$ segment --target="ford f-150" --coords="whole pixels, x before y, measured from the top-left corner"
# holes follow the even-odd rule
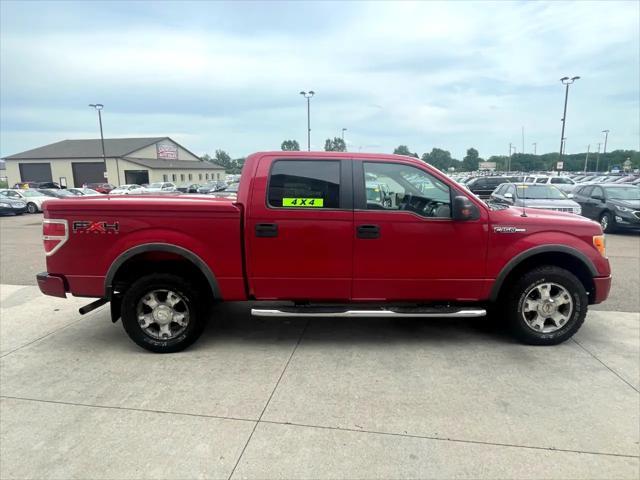
[[[571,337],[582,325],[589,305],[606,300],[612,280],[601,225],[574,214],[487,204],[431,166],[419,160],[399,155],[322,152],[265,152],[247,157],[236,198],[213,198],[203,195],[109,196],[66,199],[45,203],[42,231],[48,271],[37,276],[41,291],[48,295],[98,298],[80,310],[82,314],[110,301],[112,321],[121,320],[128,335],[140,346],[155,352],[173,352],[185,348],[199,337],[213,302],[254,300],[254,316],[481,317],[489,313],[507,321],[516,337],[527,344],[554,345]]]

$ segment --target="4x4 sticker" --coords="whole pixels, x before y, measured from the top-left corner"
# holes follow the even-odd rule
[[[299,207],[322,208],[324,203],[322,198],[282,198],[282,207]]]
[[[109,222],[103,221],[96,222],[90,221],[73,221],[72,225],[72,229],[74,233],[84,233],[107,234],[115,234],[119,233],[119,222],[107,223]]]
[[[499,233],[513,233],[526,232],[526,229],[522,228],[519,228],[511,226],[495,226],[494,228],[494,232]]]

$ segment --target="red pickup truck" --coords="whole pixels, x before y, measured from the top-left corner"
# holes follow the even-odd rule
[[[283,306],[254,307],[252,313],[259,316],[478,317],[495,312],[508,322],[517,337],[528,344],[553,345],[570,338],[582,325],[589,305],[606,300],[612,281],[600,224],[574,214],[488,205],[431,166],[414,158],[385,154],[266,152],[247,157],[236,199],[189,195],[84,197],[45,203],[43,233],[48,272],[36,276],[41,290],[46,295],[92,297],[99,299],[80,310],[82,314],[110,301],[113,322],[121,318],[127,334],[139,345],[154,352],[175,352],[197,340],[208,316],[208,306],[220,301],[279,301]]]

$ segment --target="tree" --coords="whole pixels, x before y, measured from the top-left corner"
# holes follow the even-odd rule
[[[426,153],[422,155],[422,160],[443,171],[449,170],[447,169],[452,166],[457,169],[455,170],[459,169],[459,161],[452,159],[450,152],[448,151],[437,148],[432,148],[431,153]]]
[[[479,155],[478,151],[474,148],[469,148],[466,155],[463,159],[462,163],[465,170],[470,171],[474,171],[478,169],[479,159]]]
[[[420,158],[417,153],[411,152],[407,145],[400,145],[394,149],[393,153],[399,155],[412,156],[416,158]]]
[[[226,166],[231,162],[231,158],[227,152],[221,149],[217,149],[215,152],[215,163],[217,163],[221,165]]]
[[[332,139],[326,139],[324,150],[327,151],[346,152],[346,145],[343,139],[339,137],[335,137]]]
[[[231,174],[237,174],[241,173],[242,167],[246,158],[231,159],[230,155],[225,151],[221,149],[217,149],[213,158],[207,154],[206,154],[201,157],[203,161],[207,161],[224,167],[226,173]]]
[[[281,146],[281,150],[286,151],[300,151],[300,147],[298,142],[295,140],[286,140],[282,142]]]

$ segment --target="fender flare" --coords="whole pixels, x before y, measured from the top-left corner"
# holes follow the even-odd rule
[[[162,243],[149,243],[136,246],[127,250],[118,256],[110,266],[105,279],[105,298],[111,298],[112,290],[112,283],[119,269],[126,261],[135,256],[142,253],[153,252],[165,252],[174,253],[181,256],[190,261],[199,269],[206,279],[213,295],[214,299],[219,300],[222,298],[218,284],[214,274],[206,263],[197,255],[191,251],[181,247],[172,244]]]
[[[583,253],[576,249],[565,245],[554,244],[535,247],[525,251],[512,258],[502,269],[496,278],[492,287],[489,299],[491,301],[496,301],[505,280],[510,273],[519,265],[528,258],[541,253],[561,253],[570,255],[583,264],[589,271],[593,277],[598,276],[598,272],[592,261]]]

